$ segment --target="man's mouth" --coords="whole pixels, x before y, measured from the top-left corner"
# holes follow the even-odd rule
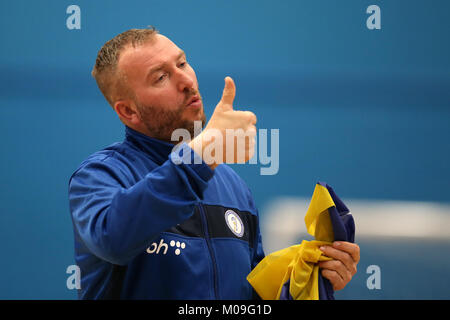
[[[201,107],[202,103],[200,98],[199,95],[194,95],[194,96],[190,98],[187,102],[187,107],[193,107],[197,108]]]

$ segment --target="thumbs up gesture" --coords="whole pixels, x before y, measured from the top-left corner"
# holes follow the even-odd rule
[[[236,88],[234,82],[231,77],[226,77],[222,97],[215,109],[212,116],[202,133],[189,143],[190,147],[198,154],[201,155],[203,160],[213,169],[220,163],[246,163],[254,154],[256,130],[256,125],[257,120],[255,114],[249,111],[238,111],[233,109],[233,104],[236,92]]]
[[[236,92],[236,88],[234,82],[231,77],[226,77],[225,80],[225,86],[222,95],[222,97],[219,103],[216,107],[217,111],[217,108],[222,109],[233,110],[233,104]]]

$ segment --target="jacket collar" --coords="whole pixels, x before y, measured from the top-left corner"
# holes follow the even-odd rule
[[[175,145],[170,143],[153,138],[136,131],[125,125],[125,140],[151,157],[153,161],[160,165],[164,163],[168,158],[168,157]]]

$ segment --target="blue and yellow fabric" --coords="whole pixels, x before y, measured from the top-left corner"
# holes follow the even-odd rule
[[[308,233],[313,236],[316,240],[309,241],[303,240],[301,244],[292,246],[275,252],[265,257],[252,271],[247,277],[248,281],[263,300],[334,300],[334,291],[330,282],[322,276],[319,269],[318,262],[332,259],[323,255],[319,247],[323,245],[331,245],[333,241],[343,241],[354,242],[355,226],[353,218],[345,204],[338,197],[330,186],[319,181],[316,186],[308,209],[304,219]]]

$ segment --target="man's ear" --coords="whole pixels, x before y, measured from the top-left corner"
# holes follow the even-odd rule
[[[118,100],[120,101],[116,101],[113,108],[123,122],[128,125],[130,124],[136,126],[138,126],[141,122],[137,109],[137,107],[132,101],[128,100]]]

